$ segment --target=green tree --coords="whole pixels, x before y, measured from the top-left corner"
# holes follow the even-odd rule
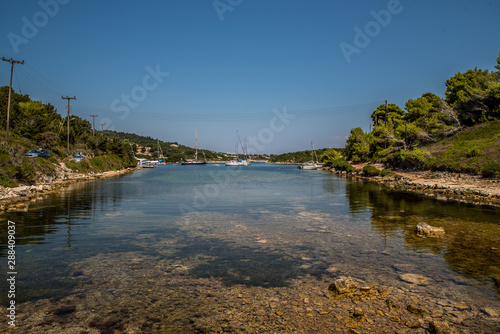
[[[407,121],[420,129],[420,131],[412,132],[418,136],[413,136],[412,144],[433,142],[457,131],[460,124],[458,117],[453,110],[443,99],[432,93],[425,93],[415,100],[409,99],[404,106],[407,111],[405,118]]]
[[[334,149],[327,149],[320,155],[319,160],[321,163],[326,164],[330,163],[337,160],[341,158],[341,155],[339,151]]]
[[[475,68],[474,70],[469,70],[464,73],[458,73],[453,77],[446,81],[446,100],[457,112],[462,123],[469,126],[495,119],[500,117],[500,90],[497,72],[490,73],[488,70],[483,70]]]
[[[351,130],[345,147],[346,159],[358,162],[361,161],[367,161],[370,157],[370,145],[373,140],[371,133],[364,133],[361,128],[358,127]]]
[[[405,114],[403,110],[399,108],[396,104],[387,104],[387,113],[386,110],[385,104],[381,104],[383,105],[378,106],[376,110],[372,112],[371,116],[373,124],[373,126],[383,125],[390,126],[394,126],[399,123],[402,122],[404,114]]]

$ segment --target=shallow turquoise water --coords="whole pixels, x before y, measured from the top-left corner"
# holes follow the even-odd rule
[[[350,275],[363,279],[394,285],[401,284],[399,277],[404,273],[418,274],[430,279],[435,290],[447,297],[465,295],[485,303],[498,303],[499,292],[494,283],[500,276],[500,230],[498,209],[443,202],[389,190],[377,184],[342,178],[318,171],[302,171],[293,166],[253,164],[249,167],[201,166],[163,166],[153,169],[144,169],[122,177],[74,185],[63,192],[32,202],[27,212],[5,213],[1,219],[16,221],[18,288],[18,301],[67,296],[79,283],[73,277],[84,261],[95,257],[133,252],[151,255],[158,259],[174,259],[189,266],[187,276],[220,278],[227,285],[240,284],[276,287],[287,285],[290,280],[306,275]],[[447,236],[441,239],[424,239],[416,237],[413,231],[419,221],[446,228]],[[6,227],[2,223],[0,269],[6,273]]]

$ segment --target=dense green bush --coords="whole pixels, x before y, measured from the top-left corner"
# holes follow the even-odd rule
[[[411,150],[402,150],[392,154],[387,157],[387,162],[393,166],[400,168],[408,169],[421,168],[431,157],[430,152],[422,149],[415,149]]]
[[[355,170],[353,166],[351,165],[346,161],[342,159],[337,159],[331,163],[331,167],[338,171],[354,172]]]
[[[380,171],[375,167],[371,165],[367,165],[363,167],[363,172],[365,176],[374,177],[374,176],[378,176],[380,175]]]
[[[30,160],[30,158],[28,158],[24,157],[22,161],[20,166],[17,166],[15,176],[20,182],[32,184],[35,180],[35,170],[34,165]]]
[[[500,162],[498,161],[491,161],[483,167],[482,172],[482,176],[486,178],[500,177]]]
[[[396,175],[392,170],[388,169],[383,169],[385,170],[380,171],[380,176],[385,177],[395,177]]]
[[[3,174],[0,174],[0,186],[7,187],[16,187],[17,185],[12,179],[8,177]]]
[[[83,173],[88,173],[94,170],[90,164],[89,160],[85,159],[79,162],[71,161],[65,163],[65,166],[76,172]]]
[[[481,150],[476,146],[474,146],[467,149],[466,157],[470,158],[475,157],[481,155]]]
[[[100,156],[89,159],[90,166],[96,170],[100,172],[104,171],[117,170],[131,167],[135,167],[137,163],[136,163],[135,159],[131,160],[126,160],[117,156],[118,155],[110,154],[104,156]]]

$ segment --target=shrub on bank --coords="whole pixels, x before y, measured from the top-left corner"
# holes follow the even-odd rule
[[[353,166],[351,165],[346,161],[342,159],[338,159],[334,161],[332,161],[330,166],[334,169],[338,171],[354,172],[355,170]]]
[[[430,152],[419,148],[411,150],[402,150],[388,156],[387,161],[389,163],[393,166],[400,168],[407,169],[421,168],[426,162],[430,160],[431,156]]]
[[[380,176],[385,177],[395,177],[396,175],[392,170],[388,169],[383,169],[385,170],[380,171]]]
[[[69,168],[74,171],[80,173],[88,173],[94,170],[87,159],[84,159],[79,162],[71,161],[66,162],[65,165],[68,169]]]
[[[363,172],[365,176],[371,177],[378,176],[380,175],[380,171],[375,167],[371,165],[367,165],[363,167]]]
[[[482,176],[486,178],[500,177],[500,162],[498,161],[491,161],[483,167],[482,172]]]
[[[30,160],[30,158],[29,158],[24,157],[22,161],[20,166],[17,166],[15,176],[16,179],[23,183],[26,183],[31,184],[35,182],[35,169],[34,165]]]
[[[135,159],[130,159],[120,158],[119,156],[112,154],[109,155],[99,156],[89,159],[90,166],[96,170],[100,172],[109,171],[113,170],[113,171],[136,166],[136,162]]]
[[[3,174],[0,174],[0,186],[5,187],[16,187],[17,185],[12,179]]]

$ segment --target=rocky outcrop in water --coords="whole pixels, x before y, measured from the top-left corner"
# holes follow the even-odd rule
[[[418,223],[415,230],[418,236],[421,237],[440,237],[444,235],[445,235],[445,230],[441,227],[435,227],[431,226],[424,222],[419,222],[421,223]]]

